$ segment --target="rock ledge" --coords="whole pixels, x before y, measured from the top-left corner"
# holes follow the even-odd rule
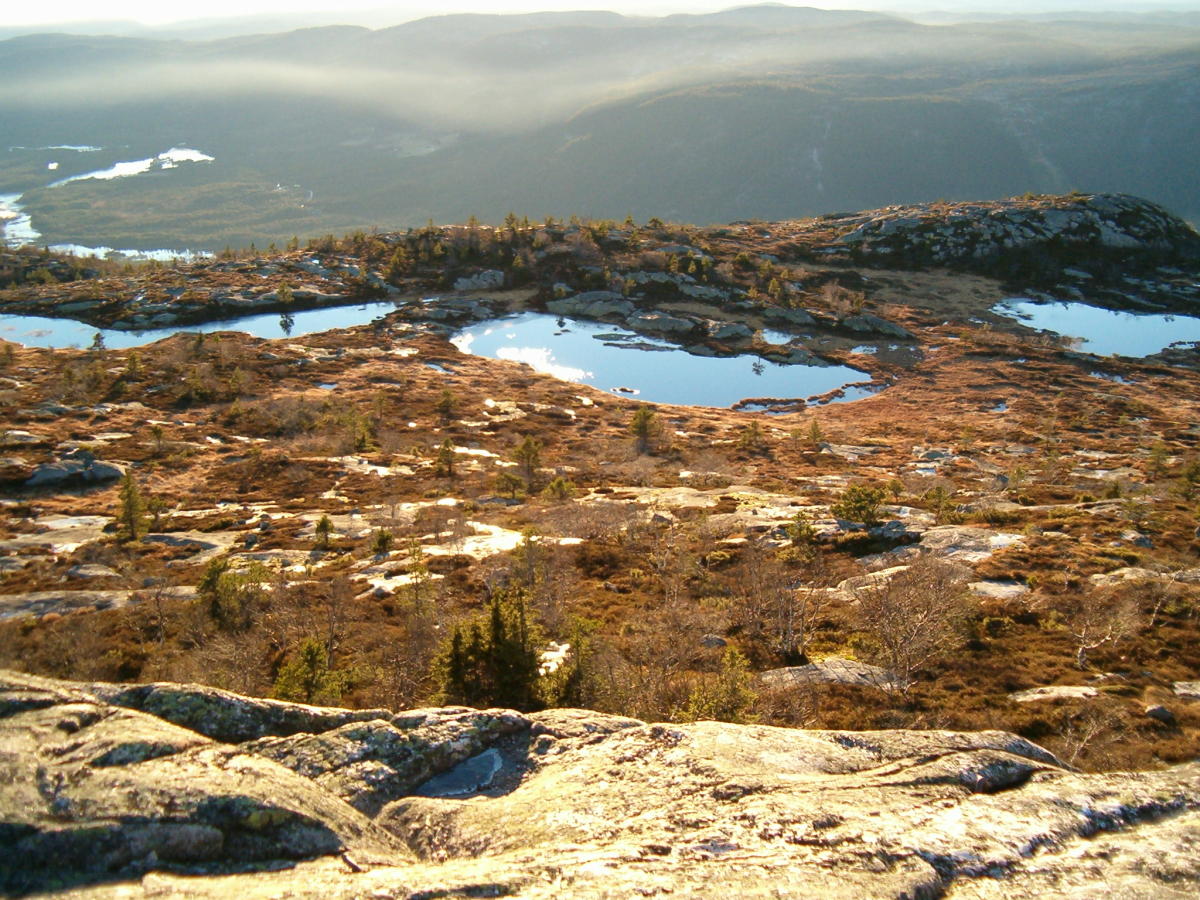
[[[423,896],[638,897],[668,894],[693,897],[964,898],[1112,896],[1177,897],[1200,891],[1200,764],[1144,773],[1079,774],[1036,745],[1008,733],[802,731],[710,722],[664,726],[575,709],[538,713],[450,708],[405,711],[326,709],[252,699],[195,685],[87,685],[0,671],[0,839],[0,888],[11,894],[70,888],[85,896],[398,897]]]

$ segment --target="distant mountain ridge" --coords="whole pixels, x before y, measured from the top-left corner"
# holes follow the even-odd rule
[[[790,217],[937,199],[996,198],[1025,192],[1114,191],[1146,196],[1189,218],[1200,218],[1194,151],[1200,139],[1200,29],[1179,18],[1145,17],[1115,25],[1109,17],[931,26],[878,13],[758,5],[706,15],[633,18],[607,12],[437,16],[379,30],[341,25],[204,41],[36,34],[0,42],[0,126],[10,147],[92,144],[106,149],[87,161],[0,149],[0,194],[16,193],[47,240],[129,246],[220,246],[347,230],[366,222],[389,228],[470,217],[497,222],[510,210],[533,215],[669,216],[701,222]],[[69,176],[100,160],[108,164],[158,153],[171,146],[193,146],[216,158],[203,168],[49,188],[48,165]]]

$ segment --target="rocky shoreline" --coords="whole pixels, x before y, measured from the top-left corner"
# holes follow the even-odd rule
[[[554,313],[617,323],[640,333],[724,351],[747,340],[744,319],[760,318],[764,326],[794,331],[814,327],[844,334],[911,339],[909,329],[860,310],[833,315],[802,305],[803,284],[780,286],[799,303],[755,296],[733,283],[721,284],[706,276],[724,242],[754,237],[777,243],[778,251],[746,264],[797,262],[830,266],[939,267],[1003,277],[1032,299],[1081,299],[1118,309],[1149,310],[1200,308],[1200,287],[1187,272],[1200,258],[1200,237],[1187,223],[1148,201],[1124,195],[1094,194],[1016,198],[1005,202],[923,204],[780,223],[746,223],[696,230],[692,244],[665,243],[638,236],[636,227],[612,225],[590,238],[610,258],[609,266],[571,265],[571,281],[557,280],[585,226],[546,226],[543,231],[553,243],[534,252],[533,306]],[[47,263],[51,286],[12,288],[0,300],[0,313],[74,318],[97,326],[133,331],[225,320],[252,314],[307,310],[381,299],[397,302],[401,318],[437,329],[494,316],[502,306],[487,295],[520,286],[514,272],[476,267],[445,273],[438,283],[389,280],[381,259],[325,250],[294,251],[268,256],[188,262],[166,272],[155,266],[116,279],[91,270],[66,270],[57,259]],[[665,272],[614,262],[621,250],[673,264]],[[382,254],[411,238],[413,232],[374,235]],[[772,361],[811,364],[815,361],[777,352]],[[620,282],[620,290],[587,288],[588,281]],[[464,226],[442,228],[443,241],[457,239]],[[679,305],[698,306],[700,313],[681,312]],[[501,230],[478,225],[480,231],[498,235]]]

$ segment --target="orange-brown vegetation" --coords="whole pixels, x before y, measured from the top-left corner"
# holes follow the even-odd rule
[[[198,681],[266,696],[307,639],[320,640],[346,705],[398,707],[437,702],[443,681],[435,663],[455,626],[480,614],[498,589],[519,590],[545,640],[571,644],[570,678],[547,679],[541,702],[570,702],[652,719],[685,718],[737,647],[754,672],[834,657],[861,659],[911,677],[903,690],[829,683],[758,692],[751,714],[762,722],[832,728],[1005,728],[1042,742],[1082,767],[1157,766],[1195,756],[1200,704],[1171,690],[1200,673],[1200,596],[1196,488],[1188,473],[1200,450],[1195,370],[1152,359],[1086,360],[987,311],[1005,292],[984,276],[827,266],[805,254],[787,229],[527,225],[514,221],[502,228],[424,229],[398,241],[363,235],[316,249],[354,256],[406,291],[450,286],[455,273],[493,265],[536,288],[502,296],[534,307],[553,295],[550,284],[617,289],[629,265],[695,268],[698,282],[736,284],[764,300],[838,316],[865,308],[913,330],[919,355],[855,358],[885,390],[864,399],[775,416],[704,407],[654,406],[655,429],[631,432],[638,402],[532,373],[522,365],[464,355],[436,334],[409,330],[403,311],[374,325],[266,343],[237,333],[174,337],[133,351],[5,349],[1,386],[5,432],[32,435],[6,447],[0,541],[22,565],[0,570],[8,617],[0,620],[0,665],[69,679]],[[117,485],[42,491],[21,487],[28,471],[71,444],[129,465],[155,523],[143,540],[122,541],[113,526],[48,552],[20,549],[58,516],[118,516]],[[883,521],[896,517],[1006,538],[984,555],[955,558],[957,576],[855,589],[845,581],[905,561],[927,542],[834,525],[829,511],[857,483],[880,489]],[[87,590],[121,592],[129,599],[24,609],[19,594]],[[1019,703],[1010,694],[1052,684],[1094,688],[1094,697]],[[815,533],[765,512],[783,499],[809,510]],[[700,245],[711,263],[644,248],[647,239]],[[898,647],[894,632],[916,615],[930,615],[928,629]],[[968,581],[1017,585],[1011,596],[970,595]],[[848,360],[856,339],[832,335],[825,354]],[[945,449],[935,466],[920,463],[925,448]],[[84,565],[105,568],[84,582],[71,572]],[[944,617],[921,606],[936,589]],[[1144,714],[1158,703],[1170,708],[1169,720]],[[1097,381],[1098,366],[1130,383]],[[204,264],[186,270],[204,288]],[[758,310],[736,314],[761,326]]]

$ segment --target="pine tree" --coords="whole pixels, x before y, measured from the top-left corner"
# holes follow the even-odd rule
[[[524,484],[521,478],[508,471],[503,470],[497,474],[495,482],[496,490],[509,493],[510,499],[516,500],[518,495]]]
[[[126,541],[137,541],[145,531],[145,504],[143,500],[137,483],[131,471],[127,471],[122,479],[119,497],[120,503],[120,509],[118,515],[118,523],[122,539]]]
[[[345,689],[345,673],[334,672],[329,667],[328,653],[324,642],[314,637],[304,639],[297,651],[280,670],[273,686],[273,694],[277,699],[307,703],[336,703]]]
[[[393,253],[383,273],[385,281],[396,284],[410,271],[412,264],[409,254],[403,245],[398,245]]]
[[[434,408],[445,422],[453,418],[455,412],[457,407],[457,400],[453,393],[450,389],[443,389],[439,398]]]
[[[411,536],[408,542],[409,566],[409,588],[413,606],[419,611],[423,609],[425,598],[425,589],[431,580],[430,573],[425,561],[425,557],[419,537]]]
[[[541,442],[531,436],[526,435],[521,443],[514,452],[513,459],[518,465],[522,476],[525,481],[528,490],[532,492],[537,472],[541,465],[540,453],[542,448]]]
[[[643,406],[635,410],[629,428],[635,439],[635,451],[640,455],[647,453],[656,427],[654,411],[650,407]]]
[[[522,589],[498,590],[492,597],[487,613],[466,626],[457,626],[435,663],[443,702],[468,704],[480,707],[496,706],[526,710],[538,708],[541,704],[539,693],[539,654],[537,648],[541,639],[541,630],[528,620],[526,591]]]
[[[713,678],[709,678],[691,691],[681,718],[692,721],[707,720],[734,722],[744,722],[752,720],[751,709],[756,699],[754,688],[754,676],[744,655],[733,646],[728,646],[724,652],[719,673]]]
[[[455,474],[454,468],[455,458],[455,453],[453,443],[450,438],[446,438],[439,448],[436,460],[435,470],[437,475],[443,476],[449,478],[454,478]]]
[[[323,551],[328,549],[333,531],[333,525],[328,515],[322,515],[315,527],[314,534],[317,549]]]
[[[394,541],[394,537],[391,531],[384,528],[379,528],[374,533],[372,538],[371,551],[374,555],[380,556],[389,553],[392,547]]]

